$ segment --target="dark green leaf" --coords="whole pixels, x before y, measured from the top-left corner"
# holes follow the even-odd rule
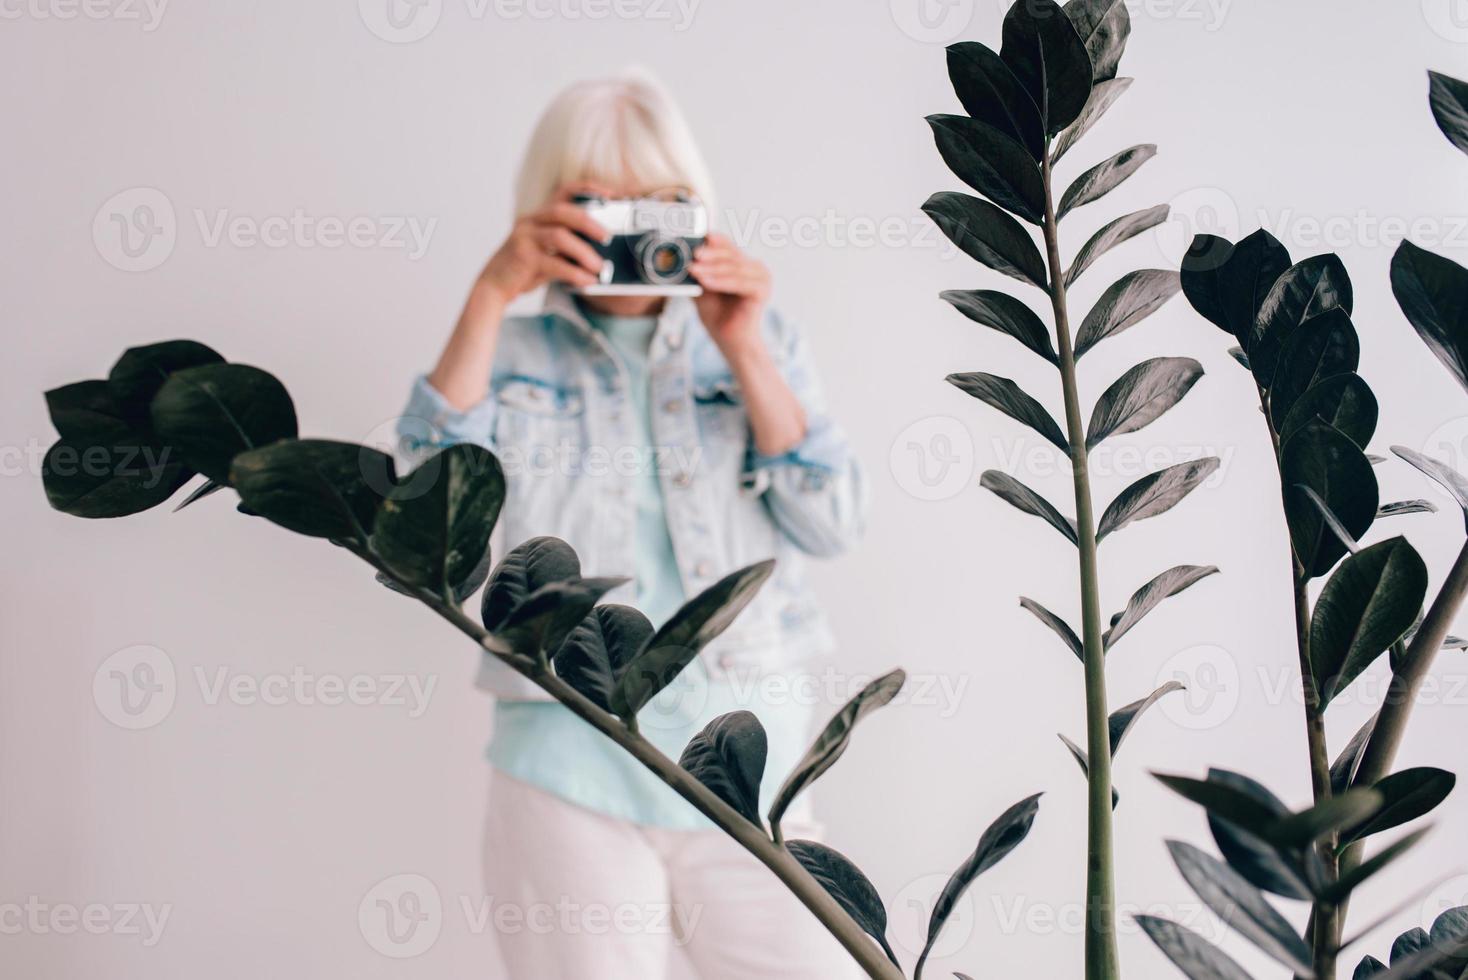
[[[1257,382],[1266,389],[1272,386],[1280,352],[1285,341],[1306,320],[1337,307],[1350,314],[1353,306],[1353,294],[1349,277],[1339,258],[1333,254],[1322,254],[1305,259],[1284,271],[1274,283],[1261,304],[1245,347]]]
[[[284,440],[235,455],[229,480],[239,493],[242,503],[251,511],[287,529],[309,536],[368,542],[377,508],[395,475],[391,456],[369,447],[330,440]]]
[[[1053,135],[1074,121],[1084,108],[1092,83],[1092,68],[1085,44],[1060,6],[1050,0],[1017,0],[1003,19],[1001,57],[1040,109],[1045,133]]]
[[[973,321],[1009,335],[1052,364],[1057,362],[1057,355],[1053,347],[1049,331],[1037,315],[1023,302],[1002,292],[987,290],[946,290],[939,296]]]
[[[1166,221],[1170,210],[1168,205],[1159,205],[1152,208],[1132,213],[1110,222],[1095,233],[1080,250],[1071,266],[1065,273],[1064,282],[1068,287],[1095,261],[1115,246],[1137,235]]]
[[[924,211],[953,243],[968,255],[991,269],[1044,289],[1048,282],[1045,263],[1030,234],[1013,218],[995,205],[973,196],[955,192],[941,192],[931,196],[922,207]]]
[[[1415,499],[1390,502],[1381,504],[1377,513],[1377,518],[1408,515],[1422,513],[1435,513],[1438,509],[1435,504],[1426,499]]]
[[[1329,797],[1303,811],[1287,816],[1271,825],[1264,835],[1266,839],[1280,847],[1303,848],[1344,828],[1355,826],[1368,819],[1379,810],[1383,802],[1381,794],[1372,789],[1352,788],[1339,795]]]
[[[776,795],[768,814],[771,827],[777,828],[789,806],[798,794],[833,766],[847,749],[856,723],[873,711],[891,702],[899,692],[906,680],[906,673],[899,669],[882,676],[868,684],[836,713],[793,769]]]
[[[292,400],[283,385],[272,374],[244,364],[215,363],[174,371],[151,399],[152,426],[163,441],[177,449],[191,468],[216,481],[228,481],[231,462],[238,453],[284,439],[297,438],[297,420]]]
[[[1432,113],[1441,131],[1460,150],[1468,153],[1468,83],[1444,74],[1429,71],[1429,100]]]
[[[946,379],[952,385],[1033,429],[1062,451],[1068,451],[1068,443],[1058,424],[1043,406],[1011,380],[980,372],[950,374]]]
[[[1170,961],[1190,980],[1251,980],[1248,974],[1233,960],[1198,934],[1164,918],[1147,915],[1136,915],[1135,920]]]
[[[1073,520],[1063,515],[1038,493],[1019,481],[1000,471],[990,470],[982,475],[980,485],[1022,511],[1043,519],[1074,544],[1078,543],[1077,531]]]
[[[113,397],[106,381],[88,380],[55,388],[45,393],[49,414],[53,424],[62,438],[88,444],[99,444],[112,440],[131,438],[135,425],[125,418],[121,407]]]
[[[1044,219],[1045,197],[1039,168],[1028,150],[1012,137],[986,123],[962,115],[936,114],[927,117],[942,158],[953,173],[974,189],[999,206],[1035,224],[1040,224]]]
[[[97,440],[80,441],[64,438],[52,445],[43,458],[41,472],[45,492],[50,506],[61,512],[84,518],[109,518],[126,516],[146,510],[165,501],[193,476],[170,447],[159,445],[151,434],[127,430],[109,436],[99,427]]]
[[[461,442],[438,452],[404,478],[379,508],[372,540],[373,551],[401,578],[444,598],[459,600],[468,595],[464,590],[483,563],[505,495],[505,482],[501,466],[493,454],[479,446]]]
[[[1157,310],[1179,291],[1179,274],[1170,271],[1146,269],[1129,273],[1108,287],[1084,319],[1076,335],[1075,354],[1078,358],[1100,341],[1128,329]]]
[[[1306,496],[1317,509],[1330,530],[1345,547],[1348,553],[1353,555],[1360,551],[1359,543],[1315,491],[1304,485],[1296,485],[1293,490]]]
[[[1094,407],[1087,431],[1086,445],[1089,450],[1108,437],[1137,431],[1158,418],[1181,400],[1204,373],[1200,363],[1190,358],[1164,357],[1146,360],[1128,370],[1102,394]]]
[[[773,571],[773,559],[756,563],[731,573],[684,604],[655,634],[620,675],[611,700],[612,711],[625,720],[632,718],[680,673],[702,649],[719,636],[748,604]]]
[[[224,358],[206,345],[191,340],[174,340],[127,349],[112,368],[107,381],[110,392],[126,417],[136,420],[146,420],[149,415],[149,406],[154,396],[173,372],[196,366],[223,362]]]
[[[1113,755],[1117,752],[1122,742],[1142,713],[1168,693],[1185,690],[1184,685],[1174,679],[1160,686],[1146,697],[1128,704],[1111,713],[1108,720],[1110,748]]]
[[[1174,506],[1206,480],[1220,466],[1218,457],[1207,457],[1178,464],[1143,477],[1124,489],[1108,506],[1102,516],[1097,529],[1097,541],[1133,522],[1162,514]]]
[[[1059,221],[1074,209],[1099,199],[1119,185],[1156,154],[1156,146],[1152,144],[1142,144],[1124,150],[1083,173],[1067,188],[1060,200],[1056,216]]]
[[[1318,418],[1343,433],[1363,451],[1375,432],[1378,416],[1378,404],[1373,392],[1363,378],[1352,372],[1327,378],[1316,383],[1297,398],[1277,430],[1281,441],[1285,441],[1308,422]]]
[[[1352,891],[1414,846],[1426,835],[1431,828],[1425,827],[1406,835],[1381,850],[1368,859],[1352,867],[1322,890],[1321,896],[1324,901],[1337,902],[1349,895]]]
[[[602,595],[626,581],[618,578],[581,578],[579,561],[573,549],[562,540],[543,535],[526,541],[511,551],[492,572],[481,600],[481,617],[484,627],[515,651],[545,662],[590,613]]]
[[[527,540],[512,549],[494,570],[481,600],[481,620],[487,630],[494,634],[505,628],[515,613],[533,593],[551,583],[575,581],[581,577],[580,560],[573,548],[563,540],[550,536],[539,536]]]
[[[1409,630],[1422,606],[1427,586],[1427,570],[1421,558],[1404,537],[1395,537],[1369,547],[1346,558],[1328,580],[1315,605],[1310,628],[1309,645],[1311,668],[1323,706],[1328,703]]]
[[[1387,971],[1387,966],[1373,956],[1365,956],[1357,966],[1352,975],[1352,980],[1365,980],[1376,975]]]
[[[1089,778],[1089,761],[1087,753],[1074,742],[1063,734],[1057,734],[1059,738],[1075,760],[1084,774]],[[1119,803],[1119,793],[1113,785],[1112,790],[1112,808],[1115,809]]]
[[[759,814],[759,793],[768,751],[766,732],[756,716],[747,710],[739,710],[717,717],[690,740],[679,760],[680,766],[752,824],[762,826]]]
[[[1396,827],[1422,816],[1434,809],[1451,793],[1456,781],[1455,775],[1448,771],[1431,767],[1415,767],[1393,773],[1374,783],[1371,788],[1380,794],[1384,801],[1380,809],[1366,822],[1342,835],[1341,846]]]
[[[1394,294],[1403,312],[1425,344],[1464,388],[1468,390],[1468,270],[1454,262],[1420,248],[1404,240],[1394,254],[1391,265],[1391,281]]]
[[[1078,659],[1084,662],[1084,649],[1082,643],[1073,630],[1065,621],[1032,599],[1021,597],[1020,606],[1030,612],[1044,624],[1057,634]]]
[[[1234,346],[1228,349],[1227,352],[1234,360],[1246,370],[1250,370],[1250,364],[1247,355],[1241,347]]]
[[[517,607],[496,635],[512,649],[534,657],[543,663],[562,645],[569,635],[591,612],[599,600],[608,592],[628,582],[626,577],[591,577],[547,584],[531,593],[521,606]]]
[[[945,885],[934,905],[929,920],[926,943],[914,969],[914,980],[921,977],[922,969],[944,925],[962,895],[978,876],[999,862],[1024,840],[1029,833],[1038,810],[1039,794],[1035,794],[1013,805],[997,818],[982,834],[974,851],[955,871]]]
[[[1114,615],[1111,620],[1110,627],[1103,635],[1103,644],[1108,649],[1112,646],[1154,608],[1164,600],[1183,591],[1202,579],[1219,571],[1216,566],[1179,565],[1169,569],[1158,575],[1134,592],[1123,611]]]
[[[1304,424],[1284,443],[1281,452],[1281,476],[1285,488],[1308,487],[1324,502],[1353,539],[1359,540],[1372,525],[1378,505],[1377,482],[1370,463],[1349,437],[1318,419]],[[1315,577],[1325,574],[1348,550],[1328,525],[1315,503],[1305,494],[1296,490],[1285,495],[1285,511],[1295,553],[1307,575]]]
[[[1052,163],[1056,162],[1083,137],[1130,86],[1134,80],[1126,77],[1117,77],[1095,84],[1080,116],[1060,133],[1053,144],[1051,155]]]
[[[1250,346],[1258,313],[1275,282],[1292,265],[1286,247],[1265,230],[1260,229],[1234,245],[1213,235],[1196,235],[1181,265],[1182,291],[1196,311],[1236,338],[1246,354]]]
[[[1092,67],[1093,81],[1099,83],[1115,77],[1131,28],[1130,17],[1124,0],[1068,0],[1064,9],[1085,45]]]
[[[1330,776],[1332,793],[1338,795],[1350,786],[1354,779],[1362,757],[1375,727],[1377,715],[1373,714],[1358,730],[1330,767]]]
[[[965,41],[947,47],[948,72],[954,90],[968,115],[1003,132],[1024,146],[1034,161],[1041,159],[1044,141],[1038,107],[997,53],[977,42]]]
[[[1359,362],[1359,338],[1348,314],[1338,307],[1315,316],[1302,323],[1287,337],[1282,345],[1269,398],[1272,422],[1277,432],[1281,430],[1290,410],[1307,391],[1326,379],[1355,372]]]
[[[188,494],[174,509],[175,513],[204,498],[212,495],[226,488],[227,484],[206,478],[199,486]]]
[[[1216,768],[1209,771],[1208,780],[1245,794],[1263,811],[1264,821],[1248,830],[1211,811],[1208,815],[1209,829],[1219,850],[1228,865],[1257,887],[1285,897],[1309,901],[1311,894],[1299,853],[1278,849],[1261,835],[1271,823],[1289,814],[1287,806],[1259,782],[1240,774]]]
[[[1468,479],[1447,464],[1402,446],[1392,446],[1391,451],[1434,481],[1446,491],[1463,510],[1465,517],[1465,524],[1468,524]]]
[[[1269,797],[1261,798],[1251,788],[1223,778],[1225,774],[1219,770],[1212,770],[1207,780],[1199,780],[1186,777],[1162,774],[1153,774],[1166,786],[1185,798],[1204,807],[1211,816],[1215,816],[1242,830],[1263,838],[1281,819],[1281,811]]]
[[[886,938],[887,914],[879,895],[865,875],[848,859],[836,850],[812,841],[792,840],[787,843],[787,850],[862,929],[876,940],[891,961],[896,964],[897,960]]]
[[[1259,890],[1233,869],[1195,847],[1179,841],[1167,841],[1168,849],[1181,874],[1196,894],[1221,920],[1277,961],[1288,967],[1299,977],[1314,976],[1312,955],[1309,947]]]
[[[556,674],[603,710],[611,711],[611,693],[621,672],[654,633],[654,627],[644,614],[630,606],[609,603],[598,605],[575,628],[555,652],[553,659]]]

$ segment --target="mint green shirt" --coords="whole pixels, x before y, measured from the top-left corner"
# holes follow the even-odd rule
[[[552,702],[503,701],[498,703],[487,758],[497,769],[583,807],[640,824],[676,829],[706,829],[712,823],[620,748],[560,704]],[[641,446],[638,458],[647,461],[633,478],[636,509],[635,602],[656,627],[667,621],[685,600],[656,470],[648,376],[648,352],[657,320],[652,317],[613,317],[587,314],[594,328],[604,333],[626,373]],[[638,715],[639,731],[661,751],[676,761],[691,738],[716,716],[743,708],[755,712],[767,730],[769,751],[761,795],[764,808],[805,749],[811,723],[811,706],[797,702],[789,685],[784,686],[782,703],[765,704],[757,697],[760,687],[754,682],[739,690],[727,679],[712,677],[701,660],[696,660]]]

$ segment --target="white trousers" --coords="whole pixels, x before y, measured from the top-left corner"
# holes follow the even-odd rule
[[[681,947],[701,980],[846,980],[862,976],[846,952],[764,866],[718,830],[683,831],[642,826],[590,811],[497,771],[492,774],[484,841],[485,891],[497,913],[494,922],[509,980],[666,980],[674,950]],[[816,827],[791,825],[786,836],[812,838]]]

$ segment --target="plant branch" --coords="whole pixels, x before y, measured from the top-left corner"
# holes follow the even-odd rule
[[[1318,804],[1331,796],[1330,757],[1324,722],[1324,712],[1313,674],[1309,646],[1312,612],[1308,588],[1309,575],[1294,553],[1292,543],[1290,559],[1295,636],[1302,695],[1308,757],[1313,800]],[[1333,980],[1336,968],[1336,956],[1340,935],[1340,918],[1337,906],[1317,902],[1312,908],[1306,939],[1311,942],[1313,963],[1317,980]],[[1264,387],[1258,386],[1260,406],[1270,437],[1280,481],[1282,507],[1288,514],[1290,488],[1284,485],[1280,438],[1270,419],[1269,397]],[[1333,839],[1318,844],[1321,858],[1331,879],[1336,875],[1338,865]]]
[[[471,639],[482,649],[501,660],[620,746],[760,861],[814,914],[873,980],[904,980],[901,972],[861,928],[785,848],[771,841],[760,827],[748,821],[684,769],[622,723],[620,718],[603,710],[534,659],[514,651],[468,616],[455,604],[427,590],[409,585],[387,567],[366,547],[355,542],[343,542],[348,549],[400,585]]]
[[[1042,178],[1045,191],[1045,220],[1043,226],[1063,393],[1075,499],[1081,593],[1087,725],[1088,837],[1085,969],[1086,980],[1116,980],[1120,975],[1115,923],[1111,755],[1096,539],[1085,433],[1079,401],[1074,350],[1069,325],[1067,299],[1053,199],[1051,147],[1047,141],[1042,160]]]

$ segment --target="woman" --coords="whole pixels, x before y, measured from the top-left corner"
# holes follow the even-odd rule
[[[770,273],[723,236],[711,233],[691,262],[700,297],[582,296],[574,290],[595,283],[602,260],[582,236],[602,242],[607,234],[572,198],[581,193],[629,199],[674,190],[712,201],[709,177],[684,119],[666,93],[645,74],[631,74],[573,85],[552,102],[535,130],[518,179],[516,225],[482,271],[438,363],[413,390],[403,434],[426,450],[457,441],[474,441],[498,452],[506,468],[505,549],[538,535],[560,536],[577,549],[586,575],[628,575],[634,580],[609,598],[636,605],[658,626],[691,597],[737,568],[774,555],[778,569],[749,608],[639,719],[640,730],[673,758],[712,717],[741,707],[756,711],[770,734],[764,803],[808,745],[815,709],[822,723],[835,707],[760,695],[765,680],[791,675],[801,661],[831,648],[826,625],[803,580],[799,552],[834,556],[857,537],[863,520],[863,481],[842,432],[827,418],[807,351],[796,329],[769,309]],[[510,977],[652,980],[665,976],[672,946],[682,945],[703,979],[842,977],[850,971],[848,957],[770,873],[621,750],[497,661],[486,658],[480,682],[497,695],[485,856],[487,894],[515,914],[496,922]],[[541,286],[548,287],[539,316],[505,316],[509,302]],[[808,813],[787,817],[789,836],[812,836]]]

